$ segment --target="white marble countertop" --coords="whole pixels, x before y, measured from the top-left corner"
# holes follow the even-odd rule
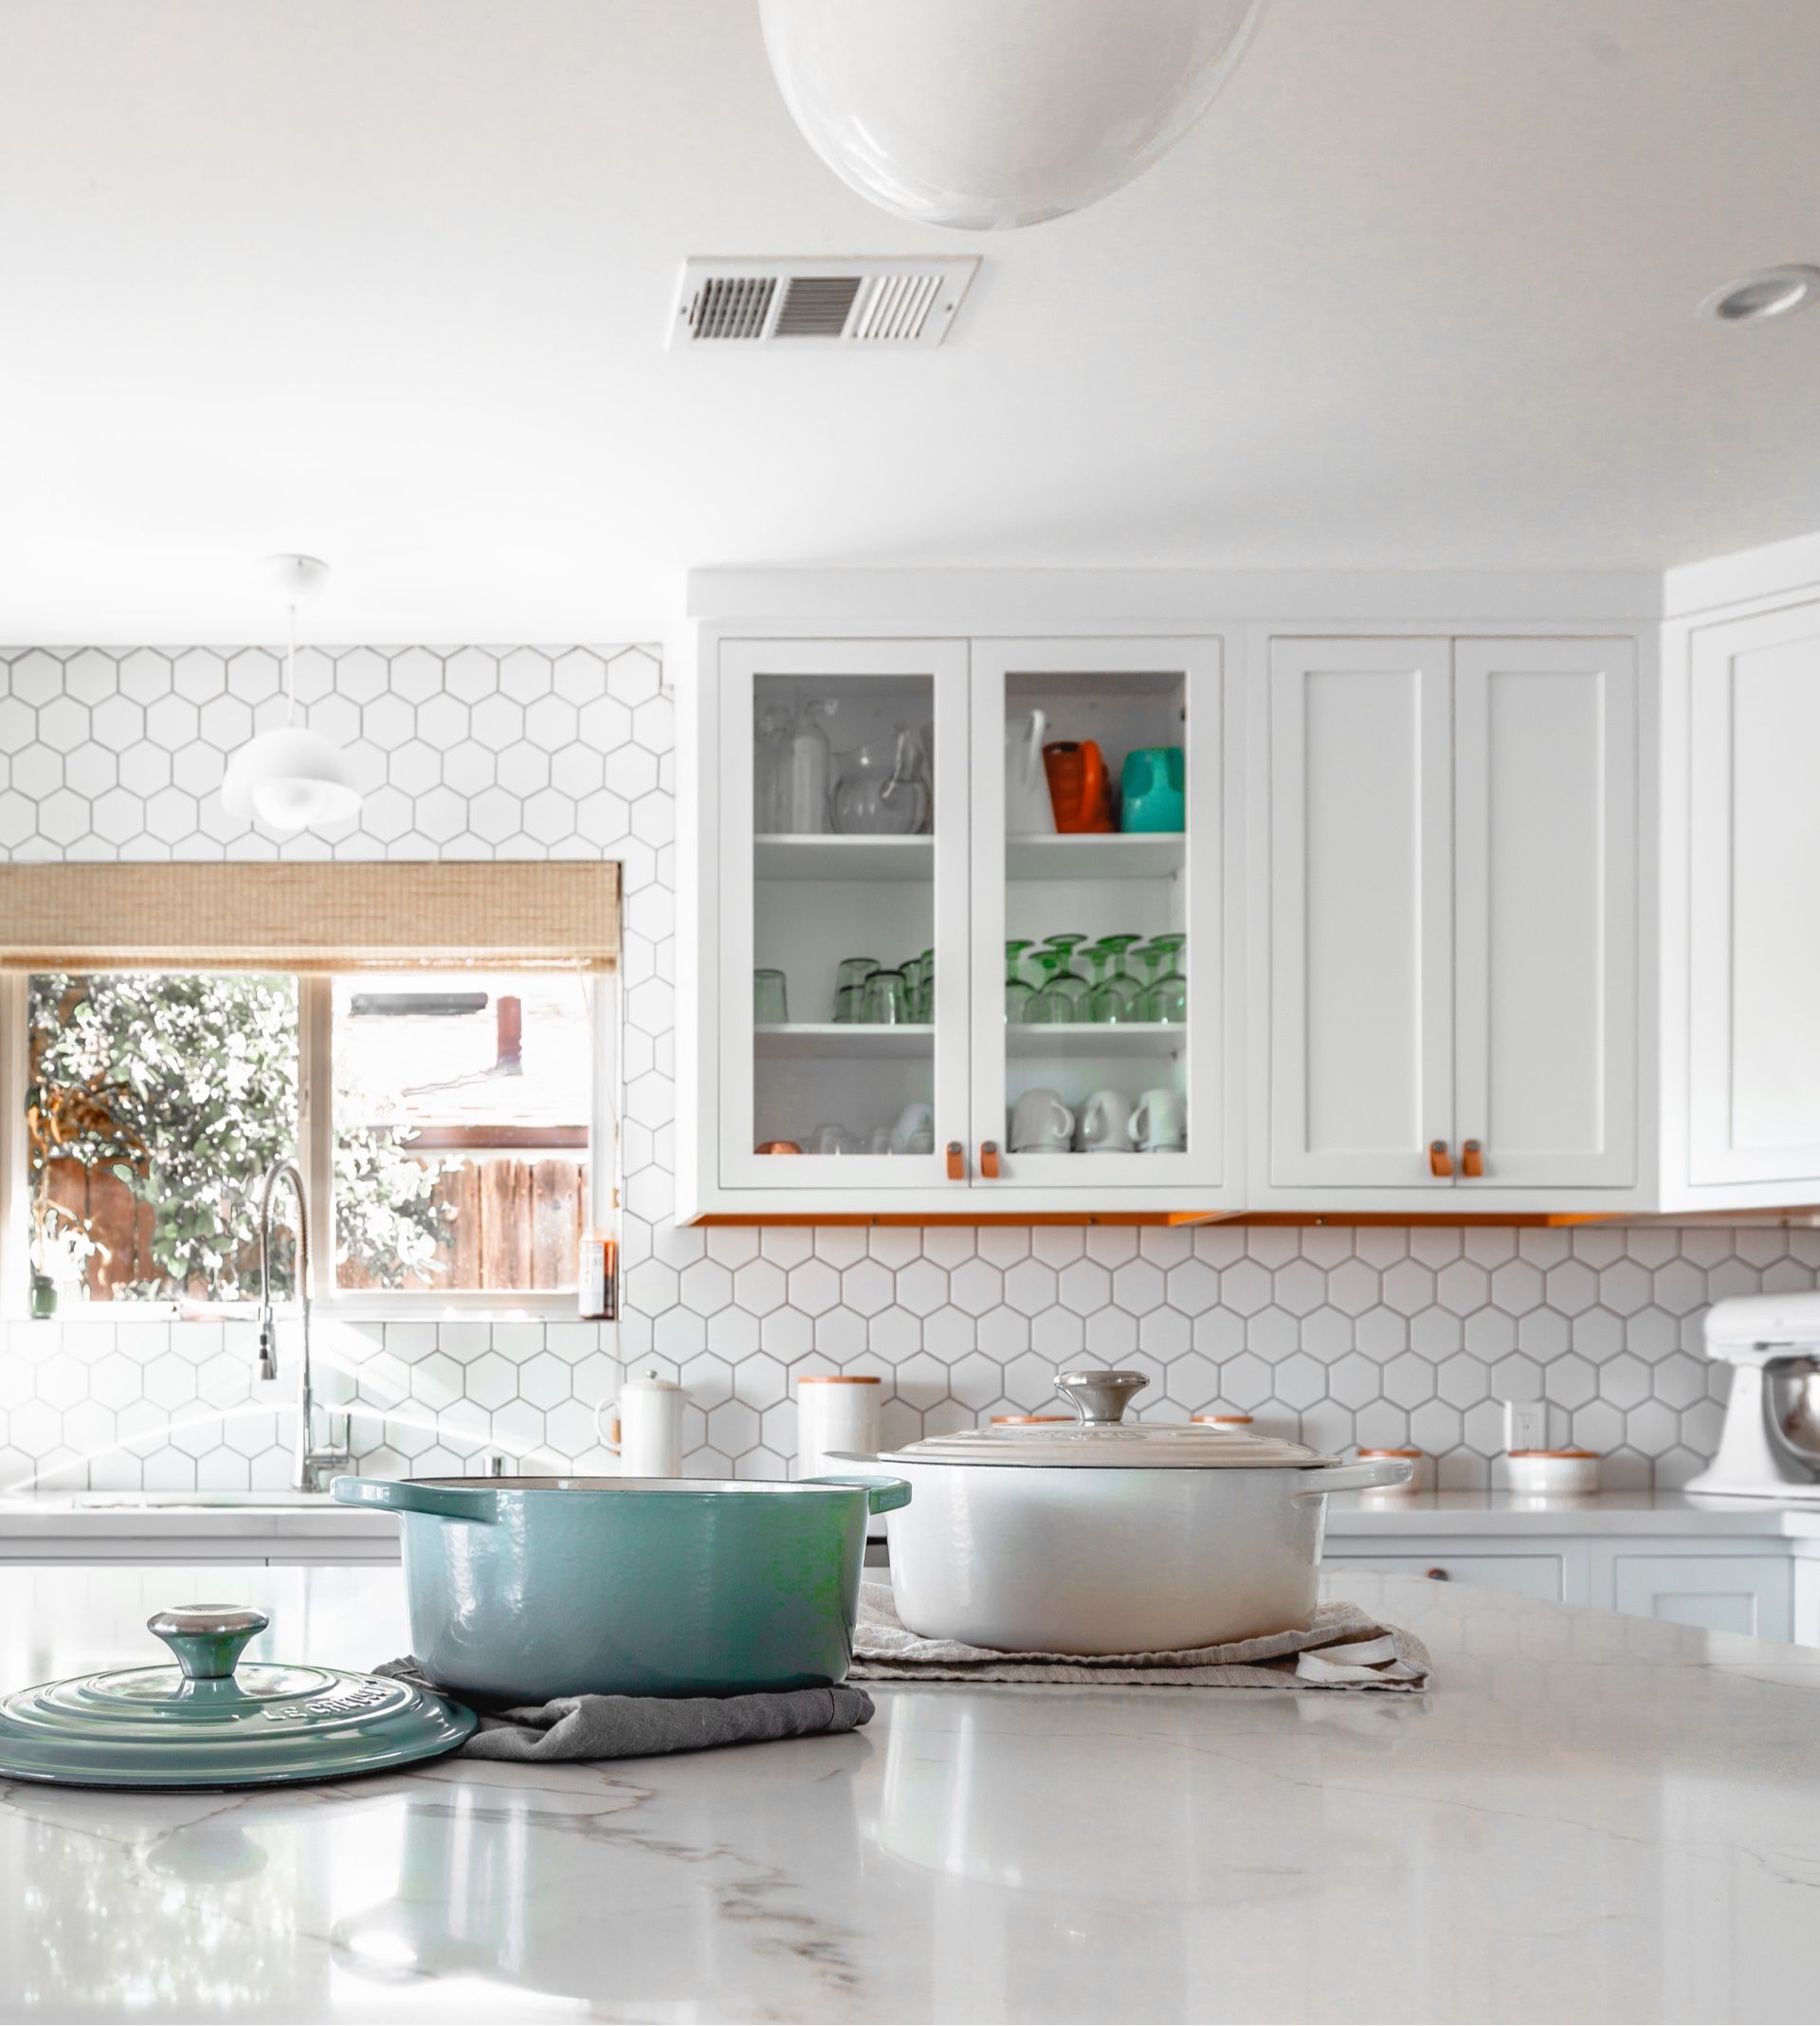
[[[1469,1589],[1347,1574],[1345,1590],[1418,1630],[1434,1653],[1437,1685],[1427,1698],[945,1686],[880,1688],[878,1719],[859,1734],[659,1761],[530,1769],[446,1761],[410,1775],[236,1798],[0,1787],[0,2018],[467,2019],[1771,2019],[1812,2017],[1811,1913],[1820,1880],[1820,1653]],[[9,1685],[145,1655],[144,1616],[199,1584],[272,1611],[271,1652],[364,1666],[404,1643],[395,1569],[0,1569],[0,1679]]]
[[[1581,1498],[1491,1491],[1409,1493],[1395,1492],[1340,1494],[1328,1501],[1328,1536],[1447,1535],[1490,1537],[1646,1535],[1720,1536],[1820,1540],[1820,1499],[1804,1501],[1699,1496],[1678,1491],[1610,1491]]]
[[[1820,1540],[1820,1498],[1809,1502],[1698,1497],[1680,1492],[1609,1492],[1579,1498],[1529,1496],[1504,1492],[1345,1494],[1330,1501],[1327,1531],[1334,1537],[1438,1534],[1489,1536],[1635,1534],[1727,1535]],[[110,1491],[38,1494],[0,1499],[0,1541],[139,1534],[151,1542],[165,1539],[261,1534],[279,1539],[396,1539],[396,1521],[387,1512],[339,1506],[321,1493],[153,1493]]]
[[[181,1561],[209,1553],[209,1542],[235,1542],[235,1553],[304,1558],[331,1547],[362,1560],[397,1555],[397,1524],[391,1513],[337,1505],[320,1493],[183,1493],[179,1491],[78,1491],[0,1499],[0,1562],[46,1553],[155,1559],[161,1549]],[[1595,1497],[1530,1497],[1508,1491],[1428,1491],[1424,1493],[1351,1493],[1331,1499],[1326,1536],[1338,1543],[1353,1538],[1527,1538],[1531,1536],[1735,1536],[1820,1543],[1820,1499],[1784,1504],[1776,1499],[1708,1499],[1679,1491],[1604,1491]]]

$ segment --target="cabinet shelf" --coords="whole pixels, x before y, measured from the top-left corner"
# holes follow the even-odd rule
[[[934,866],[934,835],[910,836],[766,833],[755,837],[755,877],[760,881],[856,881],[931,882]]]
[[[1015,881],[1132,879],[1166,877],[1180,872],[1185,862],[1186,834],[1178,832],[1012,834],[1006,839],[1007,878]]]
[[[755,1026],[755,1053],[762,1060],[820,1060],[856,1058],[874,1060],[913,1059],[931,1055],[935,1030],[928,1024],[873,1025],[840,1023],[794,1023]]]
[[[1007,1058],[1016,1060],[1099,1058],[1158,1059],[1179,1056],[1186,1047],[1188,1028],[1173,1023],[1077,1024],[1007,1025],[1005,1031]]]

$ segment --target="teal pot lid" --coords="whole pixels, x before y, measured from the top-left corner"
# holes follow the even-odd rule
[[[160,1612],[147,1625],[175,1653],[177,1665],[153,1665],[103,1672],[19,1690],[0,1701],[0,1778],[102,1787],[224,1788],[341,1778],[420,1761],[453,1750],[477,1727],[474,1712],[439,1695],[392,1680],[302,1664],[237,1664],[243,1647],[269,1624],[264,1613],[231,1606],[190,1605]]]

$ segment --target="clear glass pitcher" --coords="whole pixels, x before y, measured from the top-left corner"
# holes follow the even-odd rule
[[[843,834],[907,835],[919,833],[929,828],[932,801],[920,741],[911,730],[901,726],[892,735],[867,742],[840,757],[831,801],[832,829]]]

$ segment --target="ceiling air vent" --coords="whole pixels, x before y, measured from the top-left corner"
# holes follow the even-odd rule
[[[974,256],[941,256],[923,259],[775,260],[690,259],[685,263],[669,333],[673,350],[702,343],[827,344],[931,346],[942,343],[979,263]]]

